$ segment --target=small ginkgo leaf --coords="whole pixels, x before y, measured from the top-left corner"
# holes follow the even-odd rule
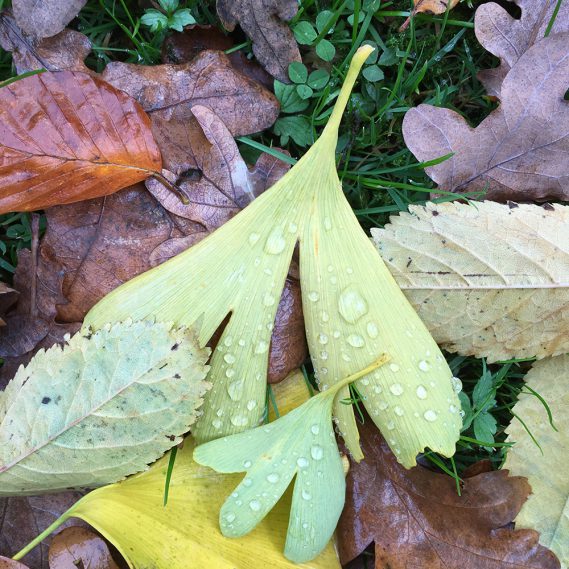
[[[208,351],[197,347],[193,333],[186,329],[177,329],[168,324],[146,321],[109,324],[97,332],[83,331],[69,339],[62,349],[58,344],[46,351],[40,350],[26,367],[21,367],[0,397],[0,495],[31,494],[80,487],[95,487],[122,479],[127,475],[143,470],[167,450],[181,441],[181,436],[194,421],[208,384],[204,381]]]
[[[317,556],[327,544],[335,529],[344,504],[345,494],[344,469],[335,438],[332,420],[332,409],[335,398],[341,388],[374,370],[387,361],[386,356],[359,373],[318,394],[269,425],[260,426],[252,430],[212,441],[196,448],[193,459],[222,473],[246,472],[247,474],[221,508],[220,525],[222,533],[229,537],[240,537],[252,531],[274,507],[296,476],[284,555],[294,562],[306,562]]]
[[[569,373],[569,355],[564,355],[536,362],[526,377],[527,386],[513,410],[515,415],[507,430],[509,442],[515,443],[508,453],[504,468],[508,468],[514,475],[527,477],[532,489],[532,493],[515,520],[517,528],[530,528],[540,532],[539,542],[557,554],[563,568],[569,567],[569,478],[566,473],[569,466],[569,388],[567,381]],[[549,412],[557,430],[552,427]],[[539,396],[548,404],[547,409]],[[519,422],[518,417],[525,423]]]
[[[449,351],[486,358],[491,362],[513,358],[544,357],[569,352],[569,207],[556,204],[546,208],[531,204],[500,204],[490,201],[468,205],[456,203],[432,204],[411,207],[409,212],[392,217],[390,223],[382,229],[372,229],[373,240],[395,279],[440,346]]]
[[[312,360],[323,390],[360,370],[383,353],[389,353],[392,363],[359,380],[357,387],[374,422],[382,429],[400,461],[408,468],[416,463],[416,455],[426,447],[450,457],[460,430],[459,401],[452,387],[452,374],[434,340],[405,297],[360,226],[345,197],[336,171],[335,152],[341,118],[360,69],[373,49],[365,45],[356,52],[328,124],[318,141],[283,178],[227,223],[198,244],[160,266],[128,282],[105,297],[87,314],[85,323],[97,328],[117,319],[150,317],[188,326],[199,326],[199,342],[204,346],[223,321],[229,319],[213,355],[209,377],[213,385],[204,402],[203,413],[192,432],[200,443],[258,426],[263,417],[269,347],[278,303],[295,247],[299,243],[301,284],[307,337]],[[355,459],[362,459],[356,422],[351,405],[334,405],[339,430]],[[191,110],[200,122],[206,123],[212,111],[196,105]]]
[[[117,548],[130,566],[135,569],[256,569],[263,567],[274,569],[341,569],[333,544],[329,544],[318,558],[306,564],[295,565],[282,555],[291,496],[286,496],[249,536],[236,540],[222,537],[218,525],[218,510],[226,496],[239,481],[240,475],[221,475],[206,467],[200,466],[191,459],[195,444],[189,436],[178,451],[169,488],[169,499],[166,507],[163,502],[165,483],[169,460],[169,454],[159,460],[147,471],[116,484],[97,489],[80,500],[45,532],[14,557],[20,559],[44,537],[69,518],[78,517],[90,524]]]

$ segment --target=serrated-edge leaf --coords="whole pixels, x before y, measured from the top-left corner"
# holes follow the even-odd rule
[[[508,453],[504,468],[508,468],[514,475],[527,477],[533,491],[516,518],[516,528],[533,528],[540,532],[540,543],[554,551],[564,568],[569,566],[569,479],[567,475],[569,451],[569,390],[567,380],[569,373],[569,354],[537,361],[525,377],[526,383],[545,400],[552,414],[557,431],[553,429],[549,421],[547,411],[540,399],[530,393],[522,393],[513,410],[525,423],[526,427],[514,417],[507,430],[508,437],[507,442],[515,443]],[[532,436],[537,440],[541,449],[532,441]]]
[[[119,480],[130,474],[143,470],[167,450],[181,441],[181,436],[195,420],[208,384],[204,381],[208,351],[197,347],[193,332],[164,323],[129,321],[105,326],[93,334],[88,328],[68,339],[65,345],[39,351],[26,367],[21,366],[0,399],[0,495],[31,494],[73,488],[98,486]]]
[[[410,212],[392,217],[385,229],[371,229],[374,242],[392,274],[439,344],[448,351],[488,358],[491,362],[504,359],[556,355],[569,351],[569,207],[556,204],[546,209],[540,206],[527,204],[501,204],[487,201],[470,205],[453,203],[412,206]]]

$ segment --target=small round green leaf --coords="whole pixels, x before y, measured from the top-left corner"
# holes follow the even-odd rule
[[[294,27],[293,32],[296,39],[299,44],[304,45],[311,45],[316,38],[317,34],[312,24],[306,21],[301,21]]]
[[[323,39],[317,44],[316,49],[317,54],[322,60],[326,61],[330,61],[334,58],[336,51],[334,45],[330,41]]]
[[[330,21],[334,14],[331,10],[323,10],[317,15],[316,20],[316,26],[318,33],[322,33],[322,32],[329,21]],[[326,30],[327,34],[334,30],[333,28]]]
[[[375,82],[380,81],[384,79],[384,73],[380,67],[376,65],[371,65],[363,69],[362,75],[370,82]]]
[[[316,90],[320,90],[324,88],[327,84],[329,80],[330,76],[326,70],[322,69],[319,69],[314,71],[309,75],[307,83],[310,87]]]
[[[296,88],[297,93],[301,99],[305,100],[310,98],[313,94],[313,89],[307,85],[303,84],[301,85],[297,85]]]
[[[306,82],[308,76],[308,72],[306,66],[300,62],[292,62],[289,66],[288,71],[289,77],[293,83],[302,84]]]

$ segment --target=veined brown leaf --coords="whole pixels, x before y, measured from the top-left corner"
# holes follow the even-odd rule
[[[78,487],[94,487],[119,480],[129,474],[143,470],[167,450],[181,441],[181,436],[196,419],[196,411],[208,386],[203,380],[207,372],[206,362],[208,351],[197,348],[193,333],[186,329],[174,329],[171,324],[146,322],[120,323],[93,332],[85,330],[69,339],[63,349],[59,346],[37,353],[28,366],[20,368],[14,378],[0,395],[0,495],[32,494]]]
[[[76,17],[82,7],[86,4],[87,0],[43,0],[39,2],[36,0],[14,0],[12,2],[14,13],[19,25],[26,33],[40,38],[53,36],[62,31],[71,20]]]
[[[513,474],[527,477],[533,492],[516,518],[516,527],[533,529],[540,532],[540,543],[554,551],[560,559],[563,568],[569,567],[569,479],[567,475],[569,460],[569,387],[567,380],[569,373],[569,355],[564,355],[536,362],[526,377],[527,386],[537,393],[547,402],[557,431],[553,429],[542,401],[526,388],[514,408],[514,413],[524,421],[524,426],[515,416],[507,430],[509,442],[516,443],[508,453],[505,465]],[[539,448],[532,437],[540,444]]]
[[[126,94],[100,80],[83,73],[63,71],[52,73],[48,72],[25,78],[0,89],[0,213],[11,211],[27,211],[106,195],[160,173],[162,164],[160,152],[152,136],[149,120],[140,106]]]
[[[492,361],[517,357],[542,357],[569,352],[569,207],[557,205],[546,208],[535,205],[503,205],[492,202],[483,202],[470,205],[451,203],[411,207],[409,212],[391,218],[391,223],[383,229],[371,229],[375,244],[394,277],[439,344],[450,351],[487,358]]]

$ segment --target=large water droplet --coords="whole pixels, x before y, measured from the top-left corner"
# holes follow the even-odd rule
[[[309,465],[309,461],[305,458],[303,457],[299,457],[297,460],[297,464],[299,468],[305,468]]]
[[[247,403],[247,408],[250,412],[251,411],[256,408],[257,404],[257,402],[256,401],[251,399]]]
[[[308,500],[307,501],[312,499],[312,495],[309,491],[305,490],[302,490],[301,495],[304,500]]]
[[[252,466],[252,462],[250,460],[246,460],[242,462],[244,463],[243,464],[244,468],[248,469],[249,468]]]
[[[427,410],[426,412],[425,410],[424,417],[425,419],[430,422],[433,422],[437,420],[437,415],[435,411],[433,410]]]
[[[311,448],[311,457],[315,460],[321,460],[323,457],[323,449],[321,446],[317,445],[313,445]]]
[[[269,473],[266,478],[268,482],[272,484],[276,484],[279,480],[280,478],[279,474],[275,473]]]
[[[232,378],[235,374],[236,373],[234,369],[232,368],[228,368],[225,372],[226,377],[228,378]]]
[[[451,380],[453,389],[457,394],[461,392],[462,390],[462,381],[457,377],[452,376]]]
[[[323,333],[320,333],[318,337],[319,342],[324,345],[328,343],[328,339],[329,340],[327,335]]]
[[[236,359],[235,356],[229,353],[226,353],[223,358],[226,363],[231,364],[235,363]]]
[[[421,360],[418,365],[419,369],[424,372],[428,372],[429,371],[431,367],[429,363],[425,360]]]
[[[350,334],[347,338],[347,342],[353,347],[362,347],[365,345],[365,341],[363,337],[359,335],[355,334]]]
[[[416,394],[418,398],[423,400],[426,399],[428,395],[427,391],[425,387],[421,385],[419,385],[416,390]]]
[[[231,382],[227,387],[227,390],[230,397],[233,401],[237,401],[237,400],[241,399],[243,392],[244,382],[241,380]],[[233,418],[232,421],[233,423]]]
[[[251,510],[256,512],[260,510],[261,508],[261,503],[257,500],[252,500],[249,502],[249,506]]]
[[[255,348],[255,353],[258,354],[262,354],[267,352],[269,347],[269,344],[265,341],[261,340],[261,342],[260,340]]]
[[[286,246],[286,241],[283,235],[282,227],[276,226],[272,231],[267,239],[264,249],[267,253],[275,255],[282,253]]]
[[[391,393],[396,396],[399,396],[403,394],[404,390],[403,386],[399,383],[396,383],[391,385],[389,389],[390,389]]]
[[[354,323],[368,312],[368,306],[366,301],[358,291],[350,285],[341,292],[338,303],[338,308],[341,316],[349,323]]]
[[[249,423],[246,417],[240,414],[236,414],[238,415],[233,415],[230,419],[230,420],[233,425],[238,427],[245,426]]]

